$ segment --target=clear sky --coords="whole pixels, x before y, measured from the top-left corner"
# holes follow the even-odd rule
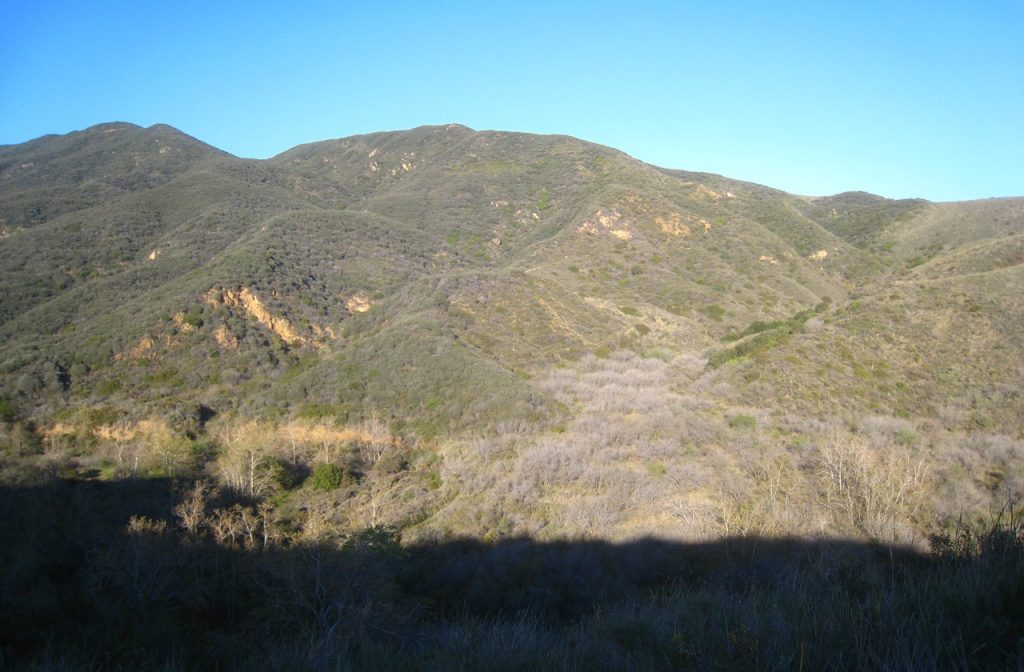
[[[367,132],[455,122],[476,128],[567,134],[614,147],[660,166],[718,173],[812,196],[861,189],[889,196],[945,200],[1024,195],[1024,0],[797,2],[457,2],[321,2],[82,0],[71,2],[0,0],[0,144],[18,143],[47,133],[64,133],[102,122],[167,123],[237,156],[266,158],[300,143]]]

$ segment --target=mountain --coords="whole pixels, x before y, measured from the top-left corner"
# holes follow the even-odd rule
[[[735,417],[777,436],[753,439],[775,445],[796,426],[837,423],[856,429],[869,417],[909,434],[943,433],[946,438],[978,432],[1008,437],[1018,458],[1022,431],[1024,198],[952,203],[886,199],[859,191],[812,199],[714,175],[656,168],[611,149],[568,137],[476,131],[454,124],[305,144],[265,161],[237,159],[167,126],[104,125],[0,149],[0,365],[5,403],[40,428],[75,427],[95,440],[96,424],[133,423],[190,413],[280,423],[311,421],[342,428],[372,421],[405,443],[440,453],[514,428],[538,441],[607,440],[582,430],[596,407],[621,427],[643,418],[618,449],[626,460],[682,466],[687,451],[728,453]],[[606,390],[588,380],[600,371],[614,384]],[[651,419],[674,413],[690,422]]]
[[[812,667],[942,667],[980,652],[979,669],[1019,665],[1020,523],[1014,509],[1024,497],[1024,197],[944,204],[850,192],[815,199],[707,173],[663,169],[576,138],[474,130],[454,124],[320,141],[259,161],[233,157],[167,126],[106,125],[0,148],[0,507],[0,565],[12,608],[0,611],[10,657],[49,670],[54,642],[67,642],[72,667],[135,668],[218,659],[224,669],[335,668],[335,658],[406,670],[431,651],[438,668],[490,669],[510,640],[538,642],[517,669],[791,668],[797,654]],[[472,657],[458,647],[478,631],[488,642]],[[257,647],[269,619],[287,630]]]

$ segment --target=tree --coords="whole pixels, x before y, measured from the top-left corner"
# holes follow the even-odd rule
[[[224,483],[238,493],[258,498],[275,485],[272,470],[272,457],[267,435],[256,422],[225,426],[220,435],[223,448],[217,460],[218,470]]]

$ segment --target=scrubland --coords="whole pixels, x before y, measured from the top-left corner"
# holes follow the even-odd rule
[[[0,634],[0,668],[40,670],[195,669],[734,670],[1021,669],[1024,664],[1024,441],[1020,382],[1024,377],[1024,200],[942,204],[853,193],[810,199],[714,175],[665,170],[572,138],[475,131],[452,125],[313,143],[266,161],[239,160],[169,128],[114,124],[0,149]]]

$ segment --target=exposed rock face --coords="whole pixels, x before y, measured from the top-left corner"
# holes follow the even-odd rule
[[[662,232],[672,236],[687,236],[691,235],[691,230],[688,225],[683,222],[683,218],[681,214],[677,212],[673,212],[667,218],[659,217],[655,218],[655,223],[658,225]]]
[[[658,211],[665,213],[667,209],[657,208],[637,194],[630,194],[619,200],[616,207],[601,207],[577,227],[577,232],[592,235],[597,235],[604,232],[620,240],[627,241],[633,239],[642,229],[637,225],[652,221],[665,234],[672,237],[690,237],[695,227],[703,227],[705,234],[711,230],[711,224],[708,220],[669,209],[666,214],[654,214]]]
[[[697,195],[703,198],[713,200],[719,200],[723,195],[719,193],[703,184],[697,184]]]
[[[592,217],[584,221],[577,229],[578,232],[593,235],[599,233],[602,229],[607,230],[618,224],[623,218],[622,214],[618,209],[599,208]]]
[[[114,355],[114,361],[120,361],[125,359],[136,360],[148,357],[155,353],[160,346],[165,348],[173,346],[173,341],[171,337],[166,334],[158,339],[148,335],[141,338],[136,345],[126,351]]]
[[[204,297],[207,303],[216,307],[223,305],[228,307],[241,309],[290,345],[304,345],[309,344],[309,340],[297,332],[293,326],[287,319],[273,315],[256,295],[248,288],[243,288],[239,290],[226,289],[222,290],[211,289]]]
[[[352,313],[364,313],[368,311],[372,308],[372,303],[370,299],[365,293],[359,292],[349,298],[346,302],[346,308]]]
[[[196,331],[196,326],[190,323],[186,319],[186,314],[183,312],[178,312],[173,316],[173,320],[179,330],[183,333],[192,333]]]
[[[828,251],[824,249],[815,252],[808,256],[808,259],[815,261],[824,261],[829,255]]]
[[[223,348],[229,350],[238,350],[239,342],[237,338],[226,325],[221,325],[214,331],[214,336],[218,344]]]
[[[515,221],[521,225],[529,225],[535,222],[541,221],[540,213],[522,208],[520,208],[515,211]]]
[[[327,339],[335,340],[337,337],[331,326],[323,326],[323,327],[313,324],[312,328],[315,335],[318,340],[318,344]]]

